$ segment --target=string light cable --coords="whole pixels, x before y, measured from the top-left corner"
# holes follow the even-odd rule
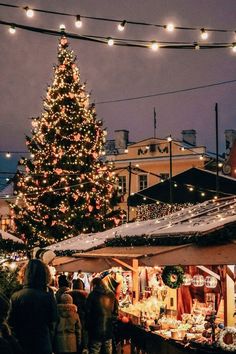
[[[153,46],[153,41],[141,40],[137,39],[113,38],[109,36],[85,35],[68,32],[65,31],[65,27],[63,26],[60,31],[56,30],[49,29],[30,26],[14,23],[2,20],[0,20],[0,25],[8,26],[10,34],[14,34],[17,28],[24,30],[38,33],[48,35],[57,36],[61,36],[62,32],[69,38],[76,39],[93,42],[105,44],[111,46],[115,45],[120,46],[142,48],[147,48],[155,50],[157,49],[157,45]],[[203,49],[232,48],[236,53],[236,44],[231,42],[219,42],[206,43],[186,42],[180,41],[182,42],[158,41],[158,48],[169,49]]]
[[[14,9],[18,9],[22,10],[26,13],[27,17],[33,17],[35,12],[42,13],[46,14],[57,15],[65,17],[73,17],[75,20],[75,26],[81,27],[82,18],[83,19],[96,21],[103,22],[109,22],[118,24],[117,28],[119,31],[123,31],[127,25],[159,28],[169,32],[173,32],[173,30],[196,31],[200,32],[203,37],[205,33],[210,32],[227,33],[231,33],[235,34],[235,29],[209,28],[206,26],[176,26],[172,23],[162,24],[153,23],[149,22],[137,21],[126,19],[119,19],[103,17],[89,16],[85,15],[66,12],[54,11],[45,9],[41,9],[27,6],[22,6],[14,4],[0,3],[0,7],[6,7]],[[78,24],[79,20],[80,22],[79,26]]]

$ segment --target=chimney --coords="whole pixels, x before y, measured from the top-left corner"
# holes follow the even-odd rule
[[[183,130],[182,133],[182,138],[183,142],[187,143],[193,146],[196,146],[196,130],[192,129],[190,130]]]
[[[225,145],[226,155],[227,157],[230,153],[231,149],[233,145],[236,140],[236,130],[230,129],[229,130],[225,130]]]
[[[125,130],[115,130],[115,147],[118,151],[120,153],[124,152],[124,151],[127,147],[129,140],[129,131]]]

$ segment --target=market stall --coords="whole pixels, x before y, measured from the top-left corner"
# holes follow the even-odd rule
[[[193,207],[185,209],[168,217],[120,226],[115,229],[103,234],[103,239],[98,248],[92,246],[89,250],[81,252],[78,247],[71,261],[60,265],[58,269],[76,270],[86,268],[89,263],[92,270],[97,271],[106,267],[115,266],[132,274],[132,291],[129,295],[130,302],[121,301],[121,317],[126,323],[121,326],[127,326],[124,332],[131,340],[133,346],[148,353],[157,353],[154,348],[158,345],[158,353],[173,353],[173,344],[176,352],[221,352],[235,349],[235,323],[234,314],[235,310],[234,287],[236,256],[236,200],[232,198],[226,198],[219,201],[209,201]],[[156,275],[156,283],[146,279],[145,291],[141,288],[142,271],[149,279],[149,274]],[[142,343],[136,338],[142,338]],[[224,333],[223,326],[227,326]]]

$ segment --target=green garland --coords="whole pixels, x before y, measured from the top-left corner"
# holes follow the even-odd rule
[[[162,275],[162,279],[164,283],[164,284],[173,289],[179,288],[183,282],[183,278],[184,272],[183,268],[180,266],[165,266]]]

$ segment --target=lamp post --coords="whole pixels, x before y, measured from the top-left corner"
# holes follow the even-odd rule
[[[129,177],[128,182],[128,191],[127,206],[127,222],[131,221],[130,220],[130,209],[129,200],[131,193],[131,178],[132,174],[131,167],[131,162],[130,162],[127,168]]]
[[[171,205],[173,202],[173,198],[172,181],[172,139],[171,134],[167,139],[167,140],[169,143],[169,201]]]
[[[215,118],[216,136],[216,197],[218,197],[219,191],[219,155],[218,132],[218,103],[216,103],[215,106]]]

